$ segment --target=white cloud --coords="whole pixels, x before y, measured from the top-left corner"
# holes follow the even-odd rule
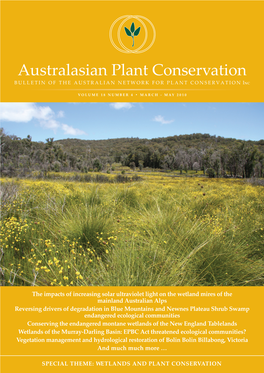
[[[115,103],[111,103],[110,106],[117,110],[124,109],[130,109],[134,106],[131,103],[119,102]]]
[[[159,115],[157,116],[152,120],[158,122],[162,124],[168,124],[174,122],[174,120],[165,120],[163,116]]]
[[[57,121],[53,119],[49,119],[51,120],[44,121],[40,121],[41,128],[42,127],[48,129],[50,129],[54,131],[55,132],[60,128],[62,124]]]
[[[60,118],[64,117],[64,112],[63,111],[59,111],[57,114],[57,117]]]
[[[0,110],[0,119],[2,120],[16,122],[28,122],[35,118],[41,120],[41,119],[46,120],[51,119],[54,114],[50,107],[39,107],[32,103],[1,103]]]
[[[64,112],[59,110],[57,114],[48,106],[39,106],[34,103],[0,103],[0,120],[14,122],[27,123],[34,119],[38,120],[39,123],[42,128],[49,129],[55,132],[59,130],[64,131],[64,134],[73,135],[82,135],[87,133],[79,129],[74,128],[66,124],[60,122],[55,118],[60,118],[64,117]]]
[[[66,124],[62,124],[61,126],[65,134],[73,135],[77,136],[75,135],[81,135],[86,134],[85,132],[76,128],[71,127],[73,126],[69,126]]]

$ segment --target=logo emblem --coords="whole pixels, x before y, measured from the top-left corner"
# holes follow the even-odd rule
[[[131,54],[134,53],[134,54],[143,53],[150,49],[154,43],[156,38],[156,33],[155,28],[152,22],[147,18],[143,16],[137,15],[125,15],[116,19],[112,24],[109,31],[109,37],[112,44],[117,50],[123,53]]]
[[[133,41],[133,43],[132,47],[134,47],[134,36],[138,36],[140,31],[141,27],[138,27],[135,31],[135,25],[133,21],[130,28],[130,30],[126,27],[124,28],[127,35],[132,37]]]

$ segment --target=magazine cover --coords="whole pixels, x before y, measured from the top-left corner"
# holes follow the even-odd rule
[[[1,100],[0,104],[1,136],[0,328],[1,332],[0,367],[2,373],[15,372],[111,372],[117,369],[128,371],[190,371],[243,372],[263,370],[264,252],[264,180],[263,25],[264,3],[260,1],[11,1],[1,0]]]

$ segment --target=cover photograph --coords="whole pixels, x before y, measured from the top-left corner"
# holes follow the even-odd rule
[[[264,172],[263,23],[264,1],[105,1],[1,0],[0,143],[1,148],[0,177],[1,222],[0,241],[0,372],[34,372],[113,371],[117,369],[133,372],[138,370],[195,371],[243,372],[263,370],[264,252]]]

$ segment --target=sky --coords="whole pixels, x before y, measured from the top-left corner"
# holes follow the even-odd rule
[[[196,133],[205,133],[223,137],[257,141],[264,138],[264,103],[139,103],[116,103],[0,103],[0,125],[8,135],[14,135],[24,138],[30,135],[33,141],[44,141],[52,136],[55,140],[70,138],[97,140],[102,139],[136,137],[149,139],[153,138]]]

